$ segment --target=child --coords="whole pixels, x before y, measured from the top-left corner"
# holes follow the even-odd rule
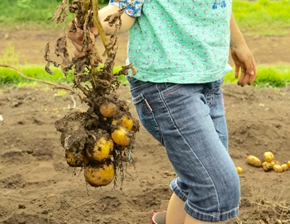
[[[103,22],[106,17],[122,8],[127,7],[122,17],[122,26],[120,32],[129,30],[128,57],[128,63],[132,63],[139,72],[135,75],[129,75],[130,89],[136,109],[142,124],[157,140],[165,146],[168,157],[172,164],[178,177],[171,182],[170,186],[173,192],[166,212],[166,224],[195,224],[224,222],[236,217],[238,213],[240,194],[239,178],[234,165],[228,151],[228,137],[221,86],[223,82],[223,76],[231,70],[228,64],[229,48],[235,65],[235,78],[239,77],[238,85],[243,86],[252,84],[256,76],[255,61],[245,42],[232,14],[231,7],[231,0],[220,1],[216,0],[125,0],[117,1],[111,0],[108,6],[99,11],[99,16],[106,34],[112,34],[114,30],[107,23]],[[76,47],[76,56],[81,57],[86,53],[82,51],[82,38],[77,32],[67,34]],[[92,31],[97,37],[97,31],[93,27]]]

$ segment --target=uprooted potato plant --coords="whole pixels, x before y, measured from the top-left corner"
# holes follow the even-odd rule
[[[118,31],[121,25],[121,17],[123,10],[107,17],[105,21],[115,28],[115,32],[108,40],[104,33],[98,17],[98,4],[96,0],[75,0],[69,5],[68,0],[64,0],[54,13],[54,21],[58,22],[64,22],[68,14],[66,10],[75,15],[68,32],[82,32],[83,36],[82,44],[83,42],[82,50],[86,53],[84,57],[80,58],[76,57],[70,58],[67,48],[67,38],[65,34],[56,41],[55,54],[63,60],[60,64],[50,59],[50,47],[47,43],[45,57],[47,62],[46,71],[53,75],[50,69],[50,65],[60,67],[65,74],[72,70],[74,77],[74,85],[72,89],[72,94],[77,94],[88,107],[87,111],[75,111],[56,121],[55,126],[58,131],[61,132],[61,143],[65,150],[66,162],[73,167],[83,167],[86,181],[91,185],[97,187],[106,185],[114,181],[116,185],[116,174],[120,175],[122,181],[124,177],[124,161],[131,160],[131,154],[134,144],[135,135],[139,128],[139,123],[131,115],[127,103],[119,99],[116,91],[119,87],[118,74],[126,74],[130,68],[135,73],[133,65],[123,66],[122,70],[117,74],[113,74],[114,62],[116,54],[117,48]],[[105,49],[104,55],[106,61],[102,62],[95,44],[95,38],[90,30],[93,26],[97,27],[100,36],[104,45]]]

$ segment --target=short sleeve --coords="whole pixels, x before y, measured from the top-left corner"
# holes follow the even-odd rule
[[[135,17],[139,17],[141,14],[141,10],[144,3],[144,0],[118,0],[120,1],[114,0],[110,0],[109,5],[115,5],[121,9],[126,8],[125,13],[129,15],[130,16]]]

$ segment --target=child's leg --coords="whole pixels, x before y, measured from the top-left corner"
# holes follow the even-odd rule
[[[166,224],[204,224],[209,222],[204,222],[197,220],[186,214],[183,207],[184,207],[184,202],[180,199],[173,193],[169,202],[166,215]],[[223,224],[225,222],[219,222],[219,224]]]
[[[129,80],[131,84],[131,91],[137,112],[144,127],[159,141],[164,144],[169,158],[178,176],[179,177],[171,182],[171,188],[177,197],[185,202],[184,209],[192,218],[186,216],[186,221],[189,224],[197,219],[205,222],[222,222],[236,217],[238,213],[240,194],[240,188],[239,179],[234,164],[227,151],[227,139],[221,140],[222,133],[226,128],[224,122],[217,122],[219,117],[224,117],[223,107],[215,107],[222,104],[220,87],[221,81],[206,84],[186,85],[178,85],[167,83],[157,83],[141,82],[137,80]],[[180,203],[175,204],[173,200],[170,206],[181,212]],[[218,103],[214,105],[216,99]],[[227,133],[223,136],[227,137]]]
[[[183,224],[185,220],[186,215],[187,215],[184,209],[184,201],[183,201],[180,199],[173,193],[171,197],[167,208],[166,219],[166,224]]]

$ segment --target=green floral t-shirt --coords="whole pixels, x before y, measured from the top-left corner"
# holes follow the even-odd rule
[[[129,32],[128,55],[128,63],[132,63],[138,72],[134,77],[142,81],[180,83],[203,83],[215,81],[221,78],[232,69],[228,64],[230,34],[231,0],[157,0],[125,0],[117,1],[111,0],[110,3],[121,8],[127,7],[125,12],[130,15],[137,18],[135,23]]]

